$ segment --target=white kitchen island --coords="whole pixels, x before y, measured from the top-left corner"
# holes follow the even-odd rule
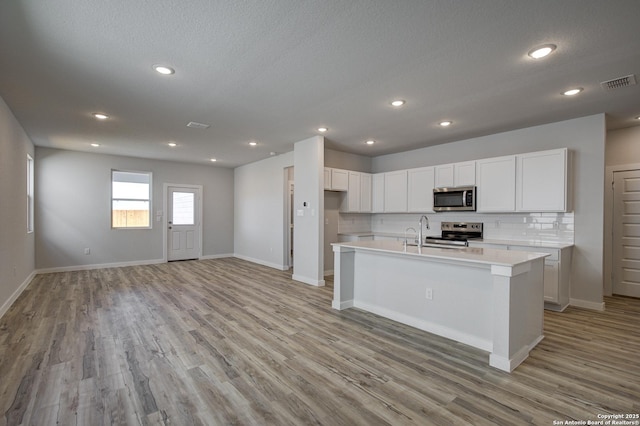
[[[545,253],[513,251],[483,248],[452,249],[405,247],[398,241],[365,241],[333,244],[334,259],[334,291],[333,308],[340,310],[355,307],[490,352],[489,365],[510,372],[526,359],[529,353],[543,338],[543,281]]]

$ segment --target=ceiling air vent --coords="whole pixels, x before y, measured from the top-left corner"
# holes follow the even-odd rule
[[[636,78],[634,74],[606,81],[600,83],[602,88],[607,91],[634,85],[636,85]]]
[[[210,125],[196,122],[195,122],[192,121],[187,124],[187,127],[198,129],[206,129],[210,127]]]

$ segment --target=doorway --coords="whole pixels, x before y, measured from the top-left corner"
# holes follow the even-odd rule
[[[198,259],[201,255],[202,239],[202,227],[201,220],[202,214],[201,199],[202,187],[195,185],[179,185],[165,184],[164,196],[166,209],[166,220],[164,244],[167,261]]]
[[[613,173],[613,222],[612,255],[612,289],[614,294],[640,298],[640,170],[628,170]]]

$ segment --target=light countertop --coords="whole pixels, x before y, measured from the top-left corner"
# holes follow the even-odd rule
[[[415,257],[457,261],[480,264],[506,266],[511,267],[548,256],[547,252],[545,253],[514,251],[486,248],[439,248],[408,246],[405,250],[403,242],[397,241],[363,241],[357,242],[333,243],[334,251],[337,246],[353,248],[357,250],[385,253],[396,255],[403,255]]]

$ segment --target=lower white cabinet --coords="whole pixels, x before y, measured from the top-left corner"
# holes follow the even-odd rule
[[[568,306],[570,297],[572,247],[553,248],[534,246],[513,245],[495,244],[483,242],[482,243],[470,241],[469,247],[501,249],[536,252],[550,254],[545,258],[544,281],[544,295],[545,309],[557,311],[562,311]]]

